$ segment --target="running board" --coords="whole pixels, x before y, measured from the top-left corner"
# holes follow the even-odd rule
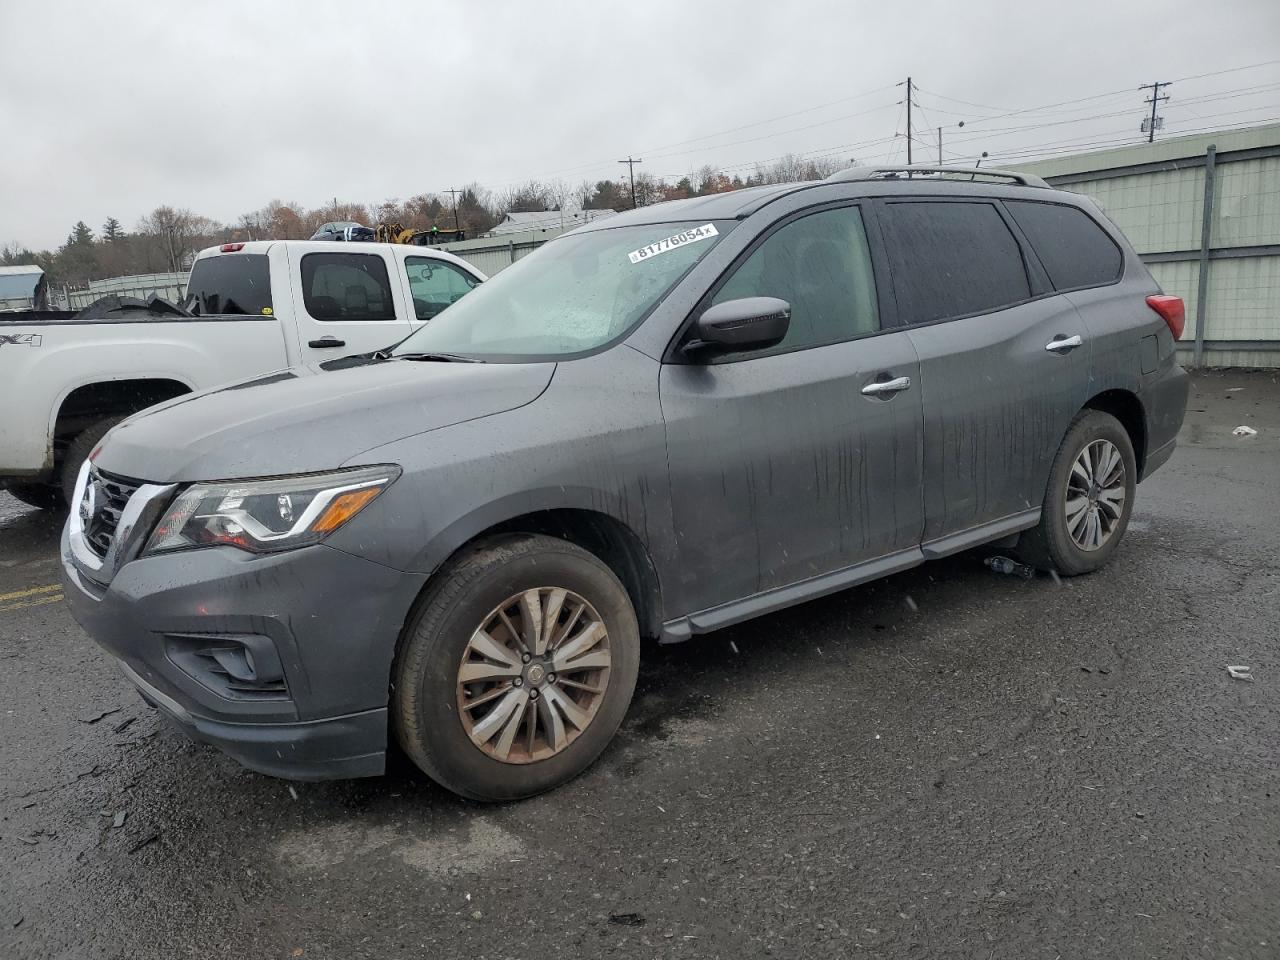
[[[939,558],[1012,535],[1035,526],[1040,521],[1041,509],[1035,508],[1030,510],[933,540],[924,544],[812,578],[704,610],[664,623],[659,636],[660,644],[681,643],[695,635],[713,631],[915,567],[927,560]]]

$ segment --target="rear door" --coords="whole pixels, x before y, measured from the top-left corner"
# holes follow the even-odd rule
[[[303,362],[316,362],[379,349],[396,343],[412,332],[411,315],[398,282],[391,282],[398,268],[393,257],[381,249],[361,249],[360,245],[334,244],[334,250],[290,249],[290,274],[295,292],[294,305]]]
[[[1050,463],[1071,421],[1088,397],[1089,353],[1088,331],[1070,300],[1051,291],[1044,272],[997,201],[977,199],[926,198],[883,201],[879,208],[888,243],[898,312],[919,357],[924,411],[925,554],[939,554],[963,547],[967,530],[980,536],[1002,522],[1011,529],[1029,525],[1043,501]]]
[[[660,393],[667,434],[673,511],[686,597],[692,610],[706,609],[918,547],[921,524],[920,473],[921,417],[916,356],[906,332],[882,324],[876,272],[860,205],[848,204],[792,215],[766,230],[710,292],[696,310],[727,300],[756,296],[777,296],[791,304],[791,328],[781,345],[752,353],[728,355],[709,363],[666,363],[660,371]]]

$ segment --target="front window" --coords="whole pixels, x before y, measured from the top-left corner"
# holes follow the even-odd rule
[[[479,281],[452,264],[438,258],[408,257],[405,262],[415,313],[419,320],[432,319],[446,307],[454,303],[477,286]]]
[[[499,273],[398,345],[392,354],[443,353],[485,358],[542,359],[592,351],[619,338],[635,327],[689,269],[712,249],[721,236],[716,224],[695,222],[639,225],[565,236],[548,244]]]

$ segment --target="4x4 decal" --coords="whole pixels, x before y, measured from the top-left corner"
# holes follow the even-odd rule
[[[0,334],[0,347],[7,345],[25,345],[40,348],[42,341],[42,336],[38,334],[14,334],[10,335]]]

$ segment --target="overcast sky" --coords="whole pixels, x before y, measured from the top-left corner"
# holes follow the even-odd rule
[[[1165,0],[1063,0],[1050,4],[986,0],[886,3],[815,0],[649,0],[645,2],[472,0],[120,2],[0,1],[0,244],[16,241],[34,248],[56,247],[80,218],[97,230],[109,215],[129,228],[152,207],[168,203],[226,222],[275,198],[315,207],[334,198],[372,203],[477,181],[496,189],[530,178],[597,179],[622,175],[617,159],[632,154],[653,174],[676,176],[709,162],[747,172],[751,163],[791,152],[898,161],[904,157],[901,81],[910,73],[920,87],[913,125],[920,140],[916,159],[936,160],[936,126],[943,125],[948,158],[970,162],[982,149],[1011,167],[1032,148],[1044,153],[1139,136],[1144,82],[1173,79],[1164,134],[1280,118],[1280,63],[1233,71],[1280,58],[1280,4],[1274,0],[1227,0],[1195,4]]]

